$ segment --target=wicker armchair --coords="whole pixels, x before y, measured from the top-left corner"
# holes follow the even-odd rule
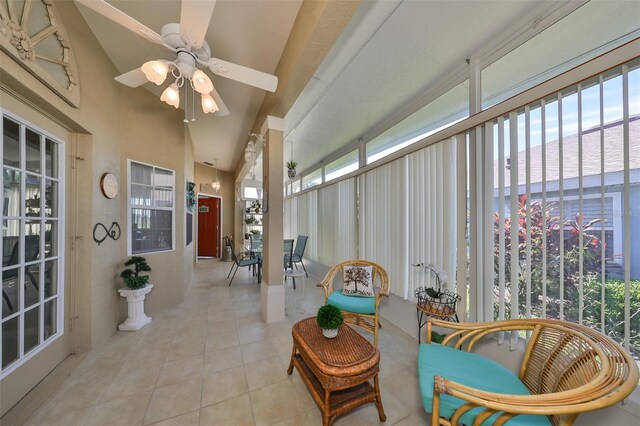
[[[534,319],[524,320],[510,320],[487,323],[454,323],[430,318],[427,324],[427,344],[420,345],[418,360],[421,394],[426,411],[432,413],[431,425],[483,424],[487,419],[489,424],[502,425],[510,419],[515,424],[542,424],[571,425],[579,414],[616,404],[628,396],[637,387],[639,376],[638,367],[629,353],[608,337],[587,327],[563,321]],[[471,352],[478,340],[493,332],[525,331],[530,333],[519,375],[513,378],[522,384],[523,392],[512,392],[505,380],[492,376],[481,364],[494,362]],[[449,333],[442,344],[450,348],[429,344],[432,326],[447,328]],[[464,367],[450,365],[458,355],[470,363],[471,375],[480,370],[485,371],[485,378],[470,378],[468,373],[461,371]],[[437,352],[450,352],[436,365]],[[475,385],[468,384],[475,379]]]
[[[389,295],[389,280],[386,272],[379,264],[364,260],[348,260],[335,265],[327,274],[324,279],[319,285],[323,287],[325,295],[325,303],[335,304],[341,309],[345,322],[362,328],[372,333],[374,337],[374,346],[377,347],[379,322],[378,314],[381,297]],[[354,296],[344,296],[340,294],[340,289],[334,291],[333,284],[335,276],[347,266],[372,266],[372,282],[374,288],[380,288],[376,292],[375,299],[368,305],[366,298]],[[349,303],[336,303],[335,298],[340,298],[342,302],[350,300],[358,305],[356,309],[352,309],[348,308]]]

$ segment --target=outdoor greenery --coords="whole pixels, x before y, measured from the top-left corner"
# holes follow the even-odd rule
[[[600,220],[592,220],[584,224],[579,215],[563,220],[552,214],[554,205],[549,202],[544,210],[541,201],[531,201],[527,207],[526,196],[519,198],[518,217],[518,296],[518,309],[521,317],[526,310],[527,282],[527,273],[530,269],[530,282],[531,317],[560,318],[560,307],[563,303],[563,319],[574,322],[579,322],[580,299],[580,235],[582,235],[582,277],[583,299],[582,322],[596,329],[601,329],[601,296],[602,282],[600,273],[602,265],[600,231],[592,229]],[[605,287],[605,333],[620,343],[624,340],[624,280],[606,276]],[[499,248],[499,228],[501,219],[496,212],[494,222],[495,279],[494,284],[494,318],[498,318],[499,284],[499,257],[504,256],[505,296],[505,318],[511,318],[510,300],[513,296],[510,291],[511,267],[511,218],[504,218],[505,253],[501,254]],[[640,281],[631,281],[631,352],[640,357]],[[564,268],[560,271],[560,240],[564,239]],[[527,231],[531,234],[530,253],[530,267],[527,269]],[[546,236],[546,277],[543,270],[544,252],[543,236]],[[546,311],[543,313],[543,284],[546,278]],[[527,209],[531,219],[527,224]]]
[[[317,323],[320,328],[325,330],[336,329],[343,323],[343,317],[341,312],[339,308],[333,305],[326,304],[320,307],[317,313]]]

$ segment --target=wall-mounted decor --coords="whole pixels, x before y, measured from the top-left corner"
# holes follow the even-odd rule
[[[104,196],[109,199],[112,199],[116,197],[118,193],[118,183],[117,179],[112,173],[106,173],[102,175],[100,182],[100,188]]]
[[[189,212],[193,212],[196,204],[196,195],[194,191],[195,185],[195,183],[187,180],[186,185],[186,205],[187,209]]]
[[[62,21],[56,12],[56,6],[52,0],[38,0],[18,2],[11,0],[7,2],[1,2],[6,6],[0,6],[0,47],[18,63],[71,105],[75,107],[79,106],[80,96],[77,79],[78,74],[76,62]]]
[[[121,228],[117,222],[112,222],[111,226],[107,229],[105,225],[101,223],[96,223],[93,229],[93,240],[99,245],[103,242],[108,238],[114,239],[114,241],[119,239],[121,235]],[[102,232],[99,231],[102,230]]]

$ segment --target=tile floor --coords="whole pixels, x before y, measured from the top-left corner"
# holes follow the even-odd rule
[[[211,260],[197,264],[192,288],[184,304],[153,315],[152,324],[137,332],[118,332],[105,347],[89,354],[48,401],[27,420],[28,425],[321,425],[321,414],[296,371],[290,376],[286,374],[291,351],[291,327],[297,320],[314,315],[323,300],[322,289],[315,287],[318,279],[308,278],[304,288],[299,284],[295,293],[289,282],[286,289],[287,320],[267,325],[260,319],[260,288],[245,269],[239,271],[231,288],[225,278],[230,264]],[[381,395],[387,418],[386,425],[427,425],[427,416],[422,409],[419,398],[416,365],[417,341],[387,322],[383,322],[379,337]],[[377,410],[372,403],[336,419],[335,425],[379,425]]]

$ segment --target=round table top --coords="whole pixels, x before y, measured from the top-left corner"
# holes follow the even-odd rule
[[[294,269],[285,269],[282,274],[288,277],[298,277],[306,275],[306,274],[304,270]]]

